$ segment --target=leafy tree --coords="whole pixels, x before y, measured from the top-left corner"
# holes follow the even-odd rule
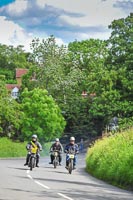
[[[2,136],[6,136],[15,137],[18,133],[19,128],[20,124],[20,112],[19,105],[15,100],[10,97],[6,88],[5,87],[5,80],[4,76],[1,75],[0,78],[0,135]]]
[[[79,114],[75,116],[78,120],[77,128],[80,130],[80,134],[84,134],[85,135],[81,137],[86,137],[92,135],[101,134],[102,132],[103,127],[104,115],[102,117],[101,115],[97,105],[96,100],[98,97],[98,95],[100,99],[101,91],[101,86],[98,81],[98,80],[102,79],[99,76],[98,72],[106,70],[104,64],[105,60],[108,55],[108,51],[106,46],[106,42],[99,40],[91,39],[89,40],[82,41],[80,42],[76,41],[72,43],[69,44],[69,53],[72,60],[73,65],[74,64],[76,63],[77,68],[81,70],[82,74],[82,80],[79,85],[80,95],[81,96],[82,91],[86,91],[87,95],[85,99],[78,98],[81,99],[79,106],[80,105],[82,105],[79,110]],[[96,110],[92,114],[91,110],[93,110],[95,106],[96,104]]]
[[[19,45],[18,47],[8,46],[0,44],[0,73],[1,75],[5,75],[6,80],[6,83],[10,83],[11,81],[15,80],[15,69],[18,68],[29,68],[33,65],[32,64],[28,59],[29,55],[29,53],[24,52],[23,47],[24,46]]]
[[[38,39],[33,40],[32,45],[33,53],[31,59],[36,65],[35,67],[30,69],[29,73],[27,74],[23,80],[23,88],[27,87],[31,90],[35,87],[46,88],[48,91],[56,101],[61,109],[64,116],[67,122],[65,132],[69,132],[77,135],[86,134],[86,138],[90,133],[94,132],[92,127],[94,124],[88,113],[92,101],[87,101],[83,99],[81,95],[83,90],[87,90],[90,94],[94,91],[89,91],[88,86],[88,76],[90,73],[98,70],[98,66],[102,68],[104,62],[107,55],[106,43],[102,41],[93,39],[80,42],[75,41],[75,42],[69,44],[68,49],[63,46],[59,47],[56,43],[55,38],[52,36],[46,40],[41,41]],[[35,80],[33,81],[29,80],[35,76]]]
[[[48,96],[48,92],[45,90],[37,88],[34,89],[30,91],[29,90],[25,89],[22,94],[22,102],[21,106],[22,112],[22,136],[25,138],[30,138],[32,134],[37,134],[41,140],[49,140],[54,138],[55,137],[60,137],[62,134],[65,126],[65,122],[63,116],[62,118],[61,112],[59,108],[51,96]]]
[[[132,80],[133,74],[133,13],[131,13],[128,17],[117,20],[114,20],[110,26],[108,27],[112,29],[112,31],[111,36],[108,42],[109,50],[109,55],[106,62],[107,65],[109,70],[114,70],[116,75],[115,76],[115,81],[113,85],[113,87],[119,94],[119,106],[117,106],[117,114],[121,120],[121,126],[124,122],[125,125],[125,120],[128,121],[129,118],[129,125],[131,120],[132,122],[132,115],[133,105],[132,101],[133,87],[133,78]],[[128,122],[127,124],[129,127]]]

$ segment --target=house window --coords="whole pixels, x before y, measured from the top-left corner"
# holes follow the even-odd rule
[[[14,97],[18,97],[18,92],[12,92],[12,96]]]
[[[16,86],[12,91],[11,94],[12,98],[16,99],[17,97],[18,99],[19,94],[19,90]]]

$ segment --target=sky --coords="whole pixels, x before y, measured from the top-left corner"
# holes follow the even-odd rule
[[[0,0],[0,43],[3,44],[16,46],[19,45],[24,45],[25,50],[28,51],[30,50],[30,44],[32,40],[36,37],[40,38],[46,38],[50,36],[50,35],[54,35],[58,44],[67,44],[76,40],[80,41],[92,38],[104,39],[108,39],[110,35],[111,30],[108,29],[108,27],[114,19],[118,19],[127,17],[133,10],[133,0]]]

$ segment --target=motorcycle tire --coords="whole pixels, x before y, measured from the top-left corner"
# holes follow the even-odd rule
[[[30,162],[30,169],[32,172],[33,167],[34,169],[35,163],[35,158],[33,157],[31,157]]]
[[[73,169],[73,160],[70,160],[69,163],[68,168],[69,174],[71,174]]]
[[[58,167],[57,166],[57,162],[55,158],[53,162],[54,168]]]

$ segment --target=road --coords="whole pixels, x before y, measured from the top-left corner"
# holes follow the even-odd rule
[[[133,199],[133,193],[118,188],[105,183],[102,181],[98,180],[91,176],[86,173],[84,169],[85,168],[84,155],[79,155],[78,163],[78,167],[70,176],[64,167],[64,164],[56,169],[53,168],[53,166],[48,164],[50,158],[41,158],[40,163],[40,168],[36,168],[31,171],[28,170],[28,168],[23,166],[25,159],[20,159],[0,160],[0,200],[57,200],[55,199],[64,200],[129,200]]]

